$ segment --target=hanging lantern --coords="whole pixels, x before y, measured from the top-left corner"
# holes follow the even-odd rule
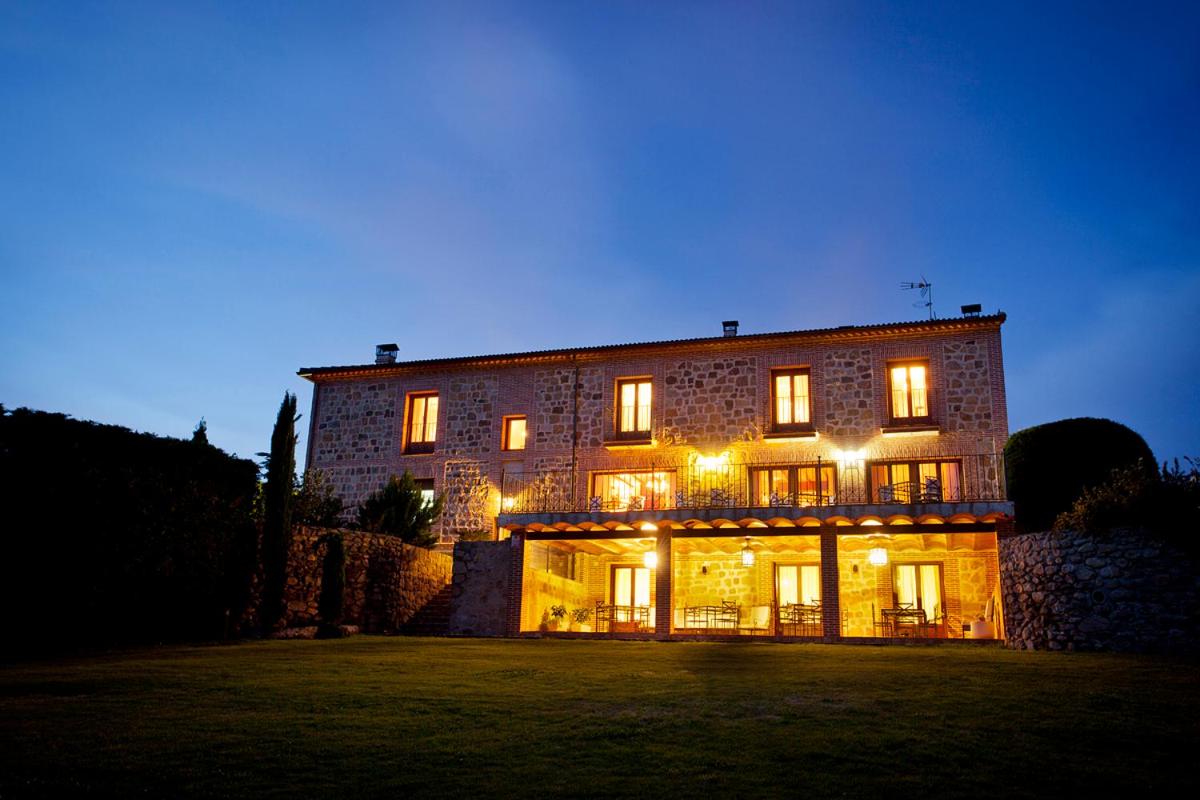
[[[741,550],[741,562],[744,567],[752,567],[755,563],[755,554],[750,543],[750,537],[746,536],[745,546]]]
[[[644,553],[643,558],[643,563],[646,568],[652,570],[657,567],[657,553],[653,549]]]
[[[886,566],[888,562],[888,552],[886,548],[882,547],[874,547],[869,550],[868,555],[868,559],[869,563],[875,566]]]

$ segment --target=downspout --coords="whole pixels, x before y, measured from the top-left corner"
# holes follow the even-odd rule
[[[576,469],[577,465],[578,423],[578,412],[580,385],[579,380],[579,370],[576,354],[572,354],[572,360],[574,371],[573,412],[571,461],[570,479],[571,483],[571,509],[575,508],[577,485]]]

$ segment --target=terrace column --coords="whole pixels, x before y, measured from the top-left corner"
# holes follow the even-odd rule
[[[669,638],[671,632],[673,601],[672,579],[673,575],[672,550],[672,538],[670,526],[658,533],[656,542],[657,565],[655,572],[656,599],[655,604],[655,639],[664,640]]]
[[[510,563],[507,592],[507,604],[505,620],[505,636],[510,637],[516,637],[520,634],[523,588],[524,556],[525,533],[521,531],[512,533],[508,541],[510,545]]]
[[[840,638],[840,605],[838,559],[838,541],[835,527],[822,526],[820,533],[821,571],[821,600],[823,637],[828,640]]]

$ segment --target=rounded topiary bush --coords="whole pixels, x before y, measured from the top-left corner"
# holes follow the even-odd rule
[[[1154,455],[1142,437],[1130,428],[1108,419],[1088,418],[1072,418],[1027,428],[1012,435],[1005,446],[1005,464],[1009,498],[1013,501],[1017,523],[1025,530],[1046,530],[1052,526],[1057,515],[1069,509],[1085,488],[1098,486],[1109,479],[1114,470],[1141,463],[1148,473],[1156,472]]]

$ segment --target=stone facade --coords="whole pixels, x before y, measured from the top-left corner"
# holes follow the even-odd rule
[[[447,511],[437,528],[447,546],[466,530],[497,529],[504,476],[547,469],[576,470],[569,484],[543,494],[567,502],[587,502],[594,473],[686,465],[698,455],[729,451],[734,463],[804,463],[834,459],[839,451],[862,450],[870,460],[1000,453],[1008,436],[1000,345],[1000,317],[981,318],[585,349],[555,353],[321,369],[308,373],[315,383],[307,467],[325,470],[351,516],[359,503],[392,475],[409,470],[417,479],[433,479],[436,491],[448,493]],[[888,362],[913,359],[928,361],[934,436],[917,440],[890,439],[882,434],[888,423]],[[772,369],[801,366],[810,370],[811,417],[816,435],[805,439],[770,439]],[[612,443],[618,379],[647,376],[653,384],[652,445],[631,450]],[[438,435],[433,454],[406,454],[402,421],[410,395],[431,392],[439,395]],[[528,435],[524,451],[501,450],[503,418],[507,415],[525,415]],[[1000,473],[989,463],[987,479],[997,485]]]
[[[1156,535],[1140,531],[1118,530],[1101,536],[1067,532],[1031,533],[1000,540],[1000,556],[1008,644],[1019,649],[1197,652],[1200,648],[1200,572],[1195,558]]]
[[[757,404],[757,372],[756,359],[731,357],[723,359],[674,360],[668,363],[663,382],[665,397],[663,401],[663,440],[668,443],[682,445],[690,444],[720,448],[731,442],[751,438],[760,419]]]
[[[454,545],[452,608],[448,631],[451,635],[505,636],[512,548],[508,542],[460,542]]]
[[[881,425],[875,410],[871,350],[863,348],[834,350],[825,354],[823,376],[826,389],[826,429],[831,436],[855,436],[868,435]]]
[[[490,485],[486,471],[486,463],[479,461],[455,461],[446,463],[444,486],[446,502],[441,524],[443,532],[458,535],[464,532],[491,529],[487,514]]]
[[[371,633],[397,632],[436,596],[447,590],[451,583],[452,559],[449,555],[407,545],[393,537],[359,531],[298,527],[294,533],[288,557],[284,625],[288,627],[310,626],[319,623],[318,604],[321,589],[324,546],[320,541],[322,536],[333,533],[342,535],[345,554],[345,586],[343,622]],[[256,575],[250,607],[242,627],[257,627],[261,579]]]
[[[482,375],[468,375],[451,378],[444,401],[446,455],[454,456],[486,454],[490,448],[493,425],[497,423],[494,414],[494,408],[498,393],[498,381],[494,376]]]
[[[950,429],[962,431],[990,429],[992,422],[992,401],[990,367],[986,348],[977,340],[947,342],[944,347],[945,394],[947,415],[947,425]]]

